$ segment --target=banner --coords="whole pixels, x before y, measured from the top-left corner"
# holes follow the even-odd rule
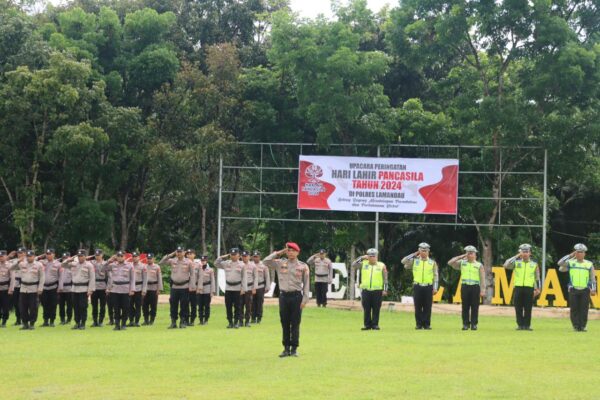
[[[348,157],[328,156],[300,156],[298,186],[298,209],[383,212],[396,213],[442,214],[456,214],[458,193],[458,159],[383,158]]]

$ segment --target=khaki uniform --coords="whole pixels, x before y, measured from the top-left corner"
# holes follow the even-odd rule
[[[145,295],[143,299],[143,308],[144,323],[146,324],[154,322],[157,313],[158,295],[163,289],[163,283],[161,270],[159,265],[153,263],[146,266],[146,285],[142,291]]]
[[[247,285],[246,281],[245,266],[241,260],[236,261],[228,260],[224,260],[220,257],[215,260],[215,266],[224,270],[225,271],[226,287],[225,300],[227,315],[227,319],[230,325],[233,324],[242,324],[241,301],[241,292]]]
[[[328,286],[332,283],[333,275],[333,269],[331,260],[326,257],[322,259],[317,255],[313,255],[307,260],[307,264],[314,267],[315,275],[315,289],[317,306],[327,306],[327,298]]]
[[[265,266],[262,262],[257,262],[259,263],[255,263],[255,274],[257,278],[258,283],[256,289],[256,293],[253,297],[252,314],[252,321],[255,323],[260,323],[262,319],[263,313],[263,308],[265,291],[270,290],[271,282],[269,268]]]
[[[70,269],[72,276],[72,290],[75,325],[81,328],[85,327],[87,318],[88,298],[88,293],[93,293],[95,289],[95,275],[94,266],[88,261],[81,262],[77,261],[63,262],[63,268]]]
[[[213,269],[207,264],[200,267],[199,271],[198,288],[198,317],[201,324],[206,324],[210,316],[210,306],[213,293],[216,291],[216,283]]]
[[[44,289],[42,293],[41,302],[43,309],[43,317],[45,326],[49,323],[53,324],[56,317],[56,311],[58,303],[58,287],[59,275],[61,264],[58,260],[48,261],[41,262],[44,266],[45,278]]]

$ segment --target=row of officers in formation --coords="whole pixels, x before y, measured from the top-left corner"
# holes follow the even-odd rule
[[[160,265],[170,266],[170,328],[183,328],[194,324],[197,316],[201,325],[207,324],[210,314],[211,297],[216,291],[214,269],[209,265],[207,255],[196,260],[195,250],[179,247],[156,263],[153,253],[147,253],[146,262],[141,262],[139,253],[133,252],[127,261],[125,252],[119,251],[106,260],[102,250],[96,250],[91,257],[82,249],[73,257],[66,253],[58,260],[53,249],[48,249],[43,255],[21,248],[10,253],[0,249],[0,326],[5,328],[12,306],[22,330],[33,330],[37,319],[38,301],[42,304],[44,326],[54,327],[58,305],[61,324],[70,323],[72,308],[75,323],[73,329],[85,329],[89,296],[92,303],[93,327],[101,327],[104,321],[107,302],[109,319],[115,330],[122,330],[129,326],[140,326],[140,319],[143,313],[143,325],[153,325],[156,315],[158,296],[163,287]],[[261,322],[265,290],[271,286],[271,273],[277,272],[280,292],[279,301],[284,350],[281,356],[297,355],[301,311],[309,299],[310,265],[314,268],[316,300],[318,306],[326,307],[328,286],[332,281],[332,263],[323,248],[304,263],[298,259],[300,248],[295,242],[288,242],[284,249],[275,252],[262,259],[259,251],[249,252],[232,248],[229,253],[216,259],[214,266],[225,271],[225,302],[228,328],[250,327]],[[585,331],[591,295],[596,294],[596,283],[593,264],[585,258],[587,247],[576,243],[573,252],[559,260],[559,270],[569,274],[569,295],[572,326],[577,331]],[[412,270],[416,329],[431,330],[431,310],[434,296],[439,288],[438,264],[430,256],[430,245],[421,242],[417,251],[403,258],[401,262],[406,269]],[[531,330],[531,314],[534,298],[540,294],[540,268],[531,257],[531,245],[521,244],[518,254],[506,260],[503,267],[514,270],[513,304],[516,310],[517,330]],[[352,266],[358,270],[364,316],[363,330],[379,330],[379,317],[382,300],[388,289],[388,273],[386,265],[378,259],[378,251],[370,248],[366,254],[353,261]],[[448,265],[461,272],[462,314],[463,330],[477,330],[479,305],[486,285],[483,265],[477,259],[478,250],[473,246],[466,246],[465,253],[449,260]]]

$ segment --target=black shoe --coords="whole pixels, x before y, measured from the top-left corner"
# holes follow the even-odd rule
[[[136,327],[140,327],[140,323],[139,322],[135,322],[134,326]]]
[[[524,327],[522,326],[518,326],[516,329],[517,331],[522,330],[524,330]]]
[[[587,332],[587,329],[584,327],[582,327],[578,329],[580,330],[578,331],[583,332]]]
[[[60,325],[65,325],[66,323],[66,321],[65,320],[61,320]]]
[[[143,323],[140,325],[144,326],[148,326],[149,324],[148,320],[145,319]]]
[[[465,331],[469,329],[468,325],[463,325],[462,328],[463,331]]]
[[[421,326],[417,325],[415,328],[415,330],[421,330],[424,328]]]
[[[258,318],[257,320],[257,324],[261,324],[261,318]]]
[[[49,327],[55,327],[54,320],[51,320],[49,324]]]
[[[97,326],[98,327],[103,327],[103,323],[101,322],[99,322]]]
[[[85,323],[82,323],[80,324],[78,329],[81,330],[85,330]]]
[[[155,319],[153,318],[151,318],[150,321],[149,325],[151,325],[151,327],[154,323]]]
[[[71,329],[74,330],[78,330],[79,328],[79,324],[77,323],[73,325]]]
[[[172,320],[171,325],[167,328],[169,329],[173,329],[177,328],[176,321],[177,320]]]
[[[244,325],[246,327],[251,327],[251,325],[249,321],[246,321]]]
[[[6,328],[6,322],[5,320],[3,321],[2,322],[0,326],[0,328]]]
[[[114,331],[118,331],[122,329],[120,327],[117,323],[117,325],[115,325],[113,329]]]
[[[531,326],[527,326],[522,329],[528,331],[533,331],[533,328],[529,327]]]
[[[93,325],[92,323],[91,328],[98,327],[98,326],[97,322],[93,322]]]
[[[227,324],[227,329],[231,329],[235,327],[234,326],[232,322],[229,322],[228,326]]]
[[[374,330],[380,330],[380,327],[377,325],[376,325],[371,328]]]
[[[109,326],[114,325],[114,320],[109,320],[108,326],[109,324]]]
[[[298,357],[297,350],[295,347],[292,347],[289,353],[289,356],[294,357]]]
[[[433,329],[429,326],[426,326],[422,328],[425,330],[429,330]]]
[[[126,324],[123,323],[122,325],[121,323],[120,330],[126,330]]]
[[[290,353],[289,349],[285,348],[281,354],[278,356],[281,358],[287,357],[291,354]]]
[[[475,324],[472,324],[471,326],[471,330],[476,331],[478,328],[479,327]]]
[[[28,328],[29,330],[33,330],[35,329],[34,324],[35,323],[31,323]]]
[[[187,324],[185,322],[181,321],[180,320],[179,328],[181,329],[185,329],[187,326]]]
[[[241,325],[237,322],[236,322],[233,327],[236,329],[238,329],[240,326]]]
[[[23,323],[21,328],[19,329],[22,330],[28,330],[29,328],[27,323]]]
[[[17,319],[15,323],[14,322],[14,326],[18,326],[21,325],[21,320]]]
[[[44,323],[40,326],[44,327],[48,327],[49,325],[48,320],[44,320]]]
[[[126,326],[130,327],[134,327],[134,325],[133,321],[130,321],[128,325]]]
[[[372,329],[369,327],[363,326],[361,329],[361,331],[366,331]]]

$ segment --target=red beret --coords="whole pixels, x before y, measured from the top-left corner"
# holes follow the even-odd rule
[[[300,252],[300,248],[299,245],[293,242],[287,242],[286,245],[287,248],[290,248],[295,250],[299,252]]]

